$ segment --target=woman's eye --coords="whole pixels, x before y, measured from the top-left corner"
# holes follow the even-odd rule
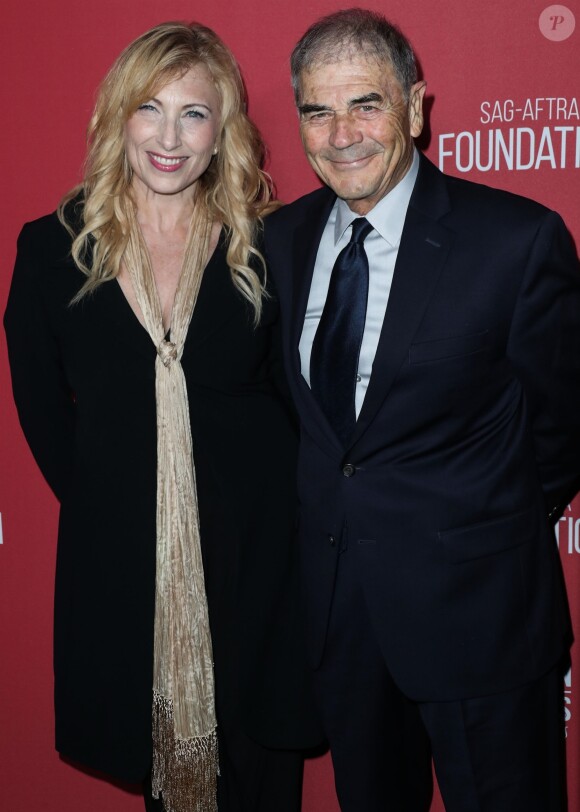
[[[139,105],[138,110],[142,110],[155,111],[156,109],[154,105],[150,103],[146,103]]]
[[[185,113],[187,118],[196,119],[204,119],[207,117],[206,116],[202,111],[198,110],[190,110]]]

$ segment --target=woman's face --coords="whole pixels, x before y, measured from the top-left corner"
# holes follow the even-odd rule
[[[153,97],[142,104],[128,120],[125,127],[125,148],[128,160],[133,172],[132,187],[137,194],[153,195],[179,195],[190,197],[197,181],[207,168],[217,147],[217,141],[220,129],[220,104],[217,91],[209,73],[202,64],[191,68],[181,77],[169,82],[157,90]]]

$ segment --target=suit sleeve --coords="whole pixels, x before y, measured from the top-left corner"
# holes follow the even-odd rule
[[[48,270],[42,259],[42,245],[32,223],[23,227],[18,241],[17,256],[4,322],[6,332],[14,398],[23,431],[40,470],[58,499],[61,500],[71,472],[74,425],[74,399],[63,370],[57,338],[51,325],[46,303],[42,295],[41,274]]]
[[[539,476],[546,498],[547,511],[555,519],[577,491],[580,484],[580,269],[574,246],[561,218],[553,212],[548,212],[542,222],[534,239],[514,312],[508,345],[508,354],[523,386],[532,426]]]

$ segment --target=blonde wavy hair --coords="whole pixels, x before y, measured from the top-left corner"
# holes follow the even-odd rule
[[[129,236],[128,207],[135,207],[130,192],[132,173],[125,151],[124,128],[129,117],[160,88],[202,63],[213,79],[221,104],[220,132],[218,136],[219,151],[197,183],[197,191],[211,220],[222,222],[228,237],[227,260],[234,284],[253,306],[256,324],[260,317],[266,270],[263,258],[255,245],[262,216],[278,204],[273,203],[270,177],[260,169],[264,154],[264,146],[259,133],[246,114],[246,95],[239,68],[231,52],[212,30],[198,23],[168,22],[157,26],[140,36],[121,53],[102,83],[88,130],[88,145],[83,182],[65,195],[58,208],[59,219],[73,238],[71,253],[78,267],[88,278],[72,302],[74,302],[118,275]],[[81,228],[75,227],[70,205],[76,198],[81,214]],[[253,256],[263,269],[262,281],[250,264]]]

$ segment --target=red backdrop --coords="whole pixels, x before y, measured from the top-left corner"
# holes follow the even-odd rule
[[[263,133],[271,151],[270,168],[281,198],[288,201],[314,188],[317,182],[301,152],[288,78],[288,56],[295,41],[317,16],[352,4],[318,0],[260,0],[195,4],[181,0],[101,0],[95,3],[52,0],[47,4],[11,3],[4,9],[0,35],[4,67],[1,73],[3,194],[0,203],[1,231],[0,311],[4,309],[15,251],[15,239],[22,223],[54,209],[61,194],[78,180],[84,152],[84,134],[98,82],[121,49],[144,30],[166,19],[197,19],[214,28],[234,50],[242,66],[250,97],[250,111]],[[577,82],[580,66],[580,8],[578,0],[555,6],[541,0],[481,3],[474,0],[425,0],[415,3],[393,0],[387,5],[368,0],[367,7],[387,12],[413,40],[428,87],[429,131],[424,143],[428,156],[448,172],[528,195],[561,212],[577,241],[580,237],[580,123]],[[11,399],[4,342],[0,352],[0,418],[2,422],[0,482],[0,781],[3,807],[14,812],[42,809],[48,812],[138,812],[141,799],[61,762],[53,749],[51,630],[57,506],[35,467],[19,429]],[[577,499],[559,523],[558,534],[576,630],[580,630],[580,503]],[[580,713],[577,709],[578,679],[570,672],[565,689],[571,812],[580,810]],[[303,812],[338,812],[328,756],[307,763]],[[433,812],[442,811],[440,800],[434,800]]]

